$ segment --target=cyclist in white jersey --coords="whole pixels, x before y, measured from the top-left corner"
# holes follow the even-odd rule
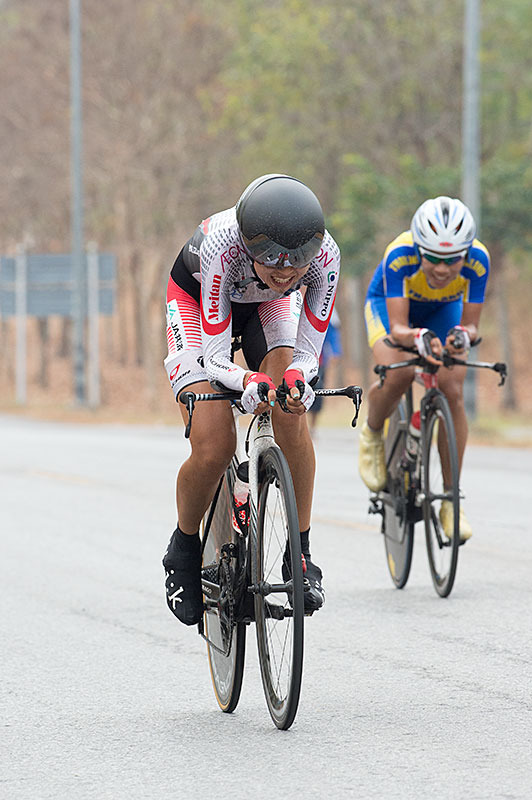
[[[293,177],[275,174],[258,177],[245,190],[236,206],[204,220],[179,254],[172,269],[167,289],[167,335],[169,352],[165,364],[176,399],[186,386],[197,392],[210,392],[213,387],[243,390],[242,403],[251,414],[271,408],[276,439],[289,462],[295,489],[300,524],[303,559],[310,590],[305,593],[306,610],[317,610],[324,602],[321,570],[310,558],[309,536],[315,465],[314,451],[305,416],[315,397],[311,385],[317,374],[320,351],[334,305],[340,264],[339,248],[325,228],[321,205],[310,189]],[[236,447],[236,434],[229,402],[197,405],[190,437],[191,453],[177,473],[177,524],[164,557],[167,602],[171,611],[185,624],[193,625],[203,617],[199,525]],[[240,334],[247,370],[231,361],[231,341]],[[289,389],[287,414],[275,402],[275,388],[282,383]],[[262,381],[269,386],[268,401],[260,401],[257,388]],[[179,404],[184,421],[188,412]]]

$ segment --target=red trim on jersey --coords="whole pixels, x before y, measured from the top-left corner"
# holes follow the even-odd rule
[[[334,306],[334,300],[332,303],[327,318],[323,320],[316,317],[310,309],[308,305],[306,296],[305,295],[304,303],[304,307],[307,318],[311,324],[317,331],[321,332],[325,332],[328,326],[329,322]]]
[[[209,322],[205,317],[203,309],[203,296],[201,296],[200,301],[200,310],[201,316],[202,326],[206,333],[210,335],[217,335],[223,333],[227,328],[231,320],[231,311],[228,315],[225,320],[214,324]]]

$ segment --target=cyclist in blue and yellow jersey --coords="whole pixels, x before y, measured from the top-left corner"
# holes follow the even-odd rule
[[[369,341],[376,363],[389,364],[405,359],[400,352],[387,347],[383,340],[389,334],[398,345],[413,346],[430,361],[441,354],[444,347],[453,355],[466,358],[470,344],[476,339],[490,267],[490,258],[486,247],[475,238],[476,226],[470,211],[460,200],[441,196],[425,201],[414,214],[410,230],[402,233],[388,246],[368,288],[365,307],[365,315]],[[388,372],[384,384],[374,383],[368,393],[368,415],[360,434],[359,467],[362,479],[372,491],[378,491],[386,485],[383,426],[414,377],[413,369]],[[450,406],[455,427],[460,467],[463,459],[468,430],[463,397],[463,386],[466,370],[442,368],[438,372],[439,386],[446,396]],[[440,517],[446,535],[451,538],[453,528],[452,503],[443,500]],[[460,512],[460,536],[463,541],[473,534],[461,507]]]

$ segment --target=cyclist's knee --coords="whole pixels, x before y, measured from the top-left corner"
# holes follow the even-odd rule
[[[191,459],[198,467],[198,475],[221,475],[228,465],[235,451],[236,443],[236,436],[233,428],[219,427],[213,425],[203,429],[195,431],[195,436],[191,443],[192,448]]]
[[[452,409],[458,409],[464,406],[463,387],[463,380],[447,380],[444,382],[440,381],[440,386],[446,397],[448,402]]]
[[[229,464],[234,453],[234,448],[227,445],[223,446],[219,446],[214,442],[204,444],[206,446],[195,446],[192,451],[191,460],[198,465],[198,476],[211,477],[217,477],[221,476]]]
[[[305,440],[309,435],[307,415],[300,415],[285,413],[278,406],[273,413],[273,424],[276,438],[292,442],[297,446],[298,441]]]

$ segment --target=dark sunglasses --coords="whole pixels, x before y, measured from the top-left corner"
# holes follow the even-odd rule
[[[431,254],[427,252],[420,248],[420,254],[428,261],[432,264],[436,264],[443,263],[450,266],[457,264],[467,253],[467,251],[463,251],[463,252],[456,256],[448,257],[442,257]]]

